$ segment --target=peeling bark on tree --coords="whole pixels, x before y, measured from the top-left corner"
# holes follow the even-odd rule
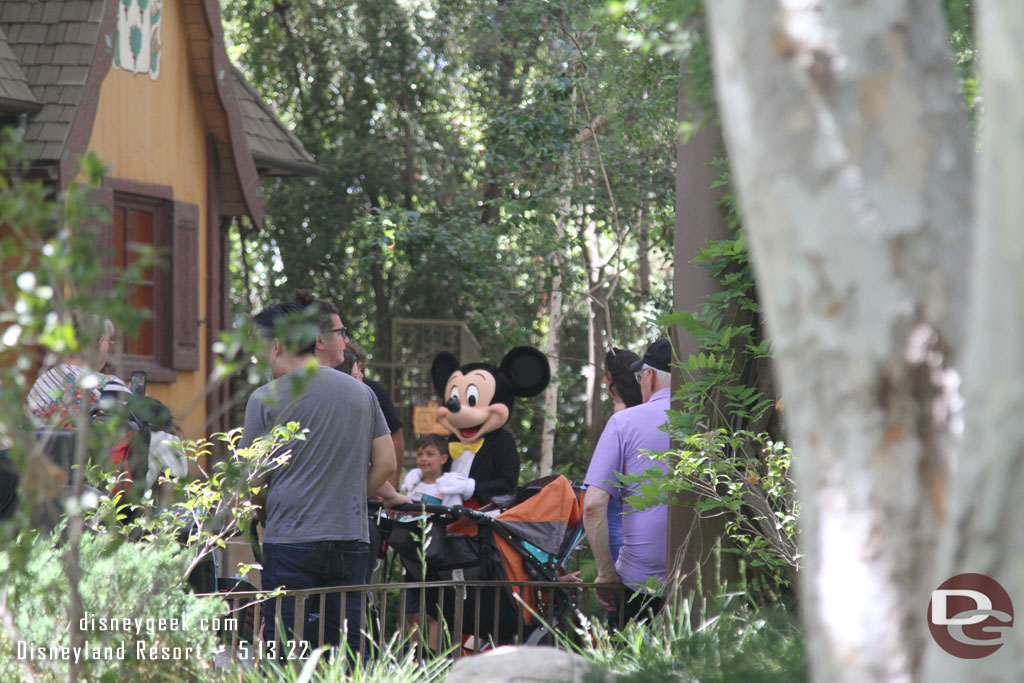
[[[924,613],[934,582],[939,528],[949,515],[950,465],[958,437],[958,358],[964,342],[965,286],[970,230],[971,148],[939,4],[922,0],[767,1],[716,0],[707,4],[719,106],[776,360],[802,504],[802,535],[807,567],[800,581],[805,638],[813,681],[907,680],[919,677],[927,635]]]

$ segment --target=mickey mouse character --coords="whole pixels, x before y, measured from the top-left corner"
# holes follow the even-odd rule
[[[442,494],[462,496],[465,506],[476,508],[489,503],[494,496],[511,493],[518,483],[520,464],[518,452],[512,435],[503,428],[509,418],[515,397],[532,397],[543,391],[550,381],[550,368],[546,357],[534,347],[522,346],[511,349],[505,356],[498,367],[487,363],[475,362],[460,366],[458,359],[449,352],[440,352],[432,362],[431,375],[434,386],[444,402],[437,412],[437,421],[452,434],[449,439],[450,470],[438,479],[438,488]],[[406,478],[406,488],[419,482],[409,480],[423,477],[418,468],[410,471]]]

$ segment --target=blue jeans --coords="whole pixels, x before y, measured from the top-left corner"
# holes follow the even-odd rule
[[[283,586],[287,589],[303,589],[364,584],[369,551],[367,542],[354,541],[323,541],[304,543],[263,543],[263,556],[262,586],[265,591]],[[314,648],[318,645],[319,619],[325,619],[325,640],[332,646],[340,645],[341,619],[341,594],[336,592],[326,594],[326,606],[322,606],[318,597],[307,598],[304,607],[303,639],[309,641]],[[265,603],[264,641],[274,639],[277,614],[276,603],[280,604],[280,617],[286,633],[280,640],[293,639],[293,625],[295,610],[295,597],[284,597]],[[345,618],[347,622],[347,641],[352,653],[357,656],[361,651],[361,600],[358,592],[349,592],[345,603]],[[285,647],[277,649],[279,653],[289,651]]]

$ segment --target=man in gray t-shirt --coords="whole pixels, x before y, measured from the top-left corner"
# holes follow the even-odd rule
[[[320,336],[334,332],[317,329],[303,336],[302,331],[317,314],[295,303],[278,303],[269,306],[252,318],[264,340],[273,380],[254,392],[247,405],[241,447],[246,447],[275,426],[296,420],[306,432],[305,439],[291,442],[289,462],[268,475],[265,501],[266,531],[264,535],[262,583],[264,590],[313,588],[364,583],[368,553],[366,491],[377,491],[396,467],[393,446],[384,417],[371,390],[351,377],[318,364],[313,354]],[[327,595],[326,605],[307,605],[304,638],[313,641],[319,627],[312,615],[319,614],[325,621],[325,639],[332,645],[340,644],[341,610],[340,593]],[[354,653],[360,650],[359,596],[353,594],[346,600],[345,613],[348,624],[348,642]],[[287,633],[281,639],[291,638],[295,598],[282,598],[279,613]],[[267,604],[264,637],[268,642],[274,638],[277,607],[273,600]]]
[[[267,484],[265,543],[303,543],[334,540],[356,540],[368,542],[366,501],[370,446],[374,438],[391,435],[375,396],[368,387],[348,375],[321,365],[294,370],[257,389],[248,402],[241,445],[248,446],[256,436],[268,434],[274,426],[296,421],[308,434],[290,445],[291,457],[287,465],[271,472]]]

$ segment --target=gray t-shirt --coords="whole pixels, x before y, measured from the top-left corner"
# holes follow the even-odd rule
[[[390,433],[377,400],[370,388],[345,373],[321,365],[312,372],[302,367],[257,389],[248,401],[240,447],[248,447],[257,437],[267,434],[274,426],[296,421],[308,432],[304,441],[298,440],[291,444],[291,457],[288,463],[270,473],[266,507],[267,517],[264,541],[272,543],[298,543],[331,540],[368,540],[367,494],[366,487],[372,440]]]

